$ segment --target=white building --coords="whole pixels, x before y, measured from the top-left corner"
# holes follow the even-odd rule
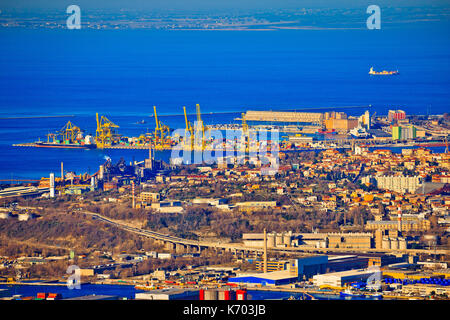
[[[381,189],[393,191],[400,193],[414,193],[418,188],[422,186],[422,178],[418,176],[411,177],[403,176],[367,176],[362,179],[362,183],[371,183],[375,182],[378,189]]]
[[[350,270],[339,272],[330,273],[315,275],[313,277],[313,281],[314,285],[319,286],[344,287],[348,284],[355,282],[366,281],[370,278],[374,278],[378,275],[380,278],[381,276],[380,272],[376,270],[362,269],[356,270]]]

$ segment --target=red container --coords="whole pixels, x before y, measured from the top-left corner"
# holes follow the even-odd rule
[[[201,289],[199,292],[199,300],[204,300],[204,289]]]
[[[237,290],[236,293],[236,300],[247,300],[247,290],[243,289],[239,290]]]
[[[224,293],[224,300],[235,300],[236,298],[236,293],[234,291],[230,290],[226,290]]]
[[[40,299],[46,299],[47,297],[47,293],[37,293],[37,298]]]
[[[58,300],[62,299],[62,295],[59,293],[49,293],[47,297],[47,300]]]

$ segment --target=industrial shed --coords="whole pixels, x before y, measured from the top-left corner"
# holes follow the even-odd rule
[[[264,285],[273,286],[286,284],[297,281],[297,276],[293,274],[286,270],[276,271],[265,273],[260,273],[244,275],[239,276],[231,278],[227,281],[230,283],[234,283],[238,284],[241,283],[259,285],[257,284]]]

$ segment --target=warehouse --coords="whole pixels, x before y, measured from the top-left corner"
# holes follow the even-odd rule
[[[286,284],[297,281],[297,276],[292,274],[287,270],[280,271],[276,271],[272,272],[251,274],[243,275],[231,278],[229,278],[228,282],[231,283],[253,285],[273,286]]]
[[[341,288],[339,287],[344,287],[349,284],[355,282],[367,281],[368,278],[372,276],[376,276],[376,270],[361,269],[357,270],[351,270],[339,272],[322,274],[317,275],[313,276],[313,281],[314,285],[319,286],[327,286]],[[381,272],[380,277],[381,279]]]
[[[294,123],[298,125],[310,125],[321,126],[323,121],[323,113],[301,112],[291,112],[269,111],[246,111],[245,118],[249,124],[260,124],[264,123],[269,124],[286,125],[290,124],[291,125]]]

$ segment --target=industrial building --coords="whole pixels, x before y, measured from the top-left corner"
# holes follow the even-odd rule
[[[406,112],[402,110],[389,110],[388,115],[388,122],[394,122],[392,121],[402,120],[406,119]]]
[[[264,273],[244,274],[239,275],[228,279],[229,283],[243,284],[252,285],[274,286],[286,284],[297,281],[297,276],[293,275],[289,270],[283,270],[281,271],[276,271]]]
[[[417,131],[416,127],[412,125],[407,125],[409,126],[393,126],[392,129],[392,140],[402,140],[415,139],[417,136]]]
[[[154,210],[158,212],[165,213],[180,213],[184,211],[181,201],[173,200],[165,200],[167,201],[162,201],[154,203],[151,204],[151,208]]]
[[[328,255],[321,255],[319,256],[314,256],[296,259],[291,259],[287,267],[290,274],[296,276],[297,280],[308,279],[314,275],[326,272],[328,261]]]
[[[260,123],[283,125],[283,124],[290,125],[294,124],[301,125],[311,125],[322,126],[323,118],[323,113],[299,112],[286,112],[264,111],[246,111],[245,118],[248,124],[252,123],[255,124]]]
[[[276,201],[248,201],[246,202],[240,202],[236,203],[236,207],[237,207],[242,211],[253,211],[257,210],[274,208],[278,205]]]
[[[270,260],[268,261],[267,262],[267,270],[268,272],[286,270],[287,268],[287,264],[290,262],[286,260],[276,260],[272,261]],[[264,262],[260,260],[256,260],[258,261],[255,261],[256,269],[259,271],[264,271]]]
[[[328,256],[324,255],[320,256],[314,256],[295,259],[290,259],[286,264],[286,261],[280,261],[277,265],[273,260],[271,264],[272,268],[282,266],[286,268],[283,270],[272,271],[263,273],[247,274],[243,274],[229,279],[228,282],[233,283],[274,286],[286,284],[309,278],[316,274],[326,272],[328,260]],[[270,260],[267,264],[269,269]]]
[[[267,234],[267,244],[268,248],[285,247],[294,247],[305,246],[317,248],[344,248],[367,249],[372,247],[373,237],[372,233],[305,233],[293,234],[292,231],[279,233],[273,232]],[[263,247],[263,233],[244,233],[242,237],[245,246],[256,247]]]
[[[328,120],[324,120],[324,123],[326,130],[333,131],[333,130],[339,133],[346,133],[355,128],[358,126],[359,120],[357,119],[326,119]]]
[[[354,282],[367,281],[368,278],[375,275],[375,271],[366,269],[360,269],[358,270],[350,270],[338,272],[330,273],[315,275],[313,277],[313,281],[314,285],[319,286],[328,286],[338,288],[344,287],[349,284]]]

